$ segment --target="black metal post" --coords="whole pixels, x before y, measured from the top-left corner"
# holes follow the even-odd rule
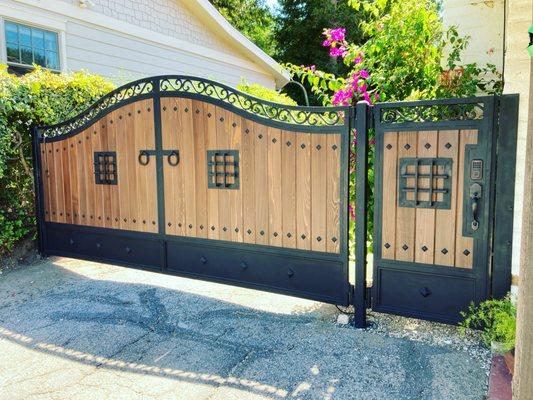
[[[367,265],[366,261],[367,251],[367,216],[366,211],[367,207],[368,187],[368,138],[367,136],[369,124],[369,104],[363,100],[357,103],[355,110],[356,118],[355,126],[356,130],[355,133],[357,141],[356,150],[356,222],[355,227],[356,249],[355,260],[356,258],[355,279],[353,302],[355,313],[355,328],[366,328],[366,273]]]
[[[46,256],[45,247],[44,214],[43,195],[41,178],[43,171],[41,171],[41,155],[39,147],[39,137],[37,127],[32,127],[32,153],[33,171],[34,185],[35,207],[35,214],[37,226],[37,243],[38,251],[41,256]]]
[[[500,99],[498,126],[494,133],[497,137],[495,196],[495,207],[493,233],[492,288],[492,296],[496,298],[503,298],[511,288],[511,269],[514,207],[514,194],[517,140],[518,108],[518,95],[502,95]]]

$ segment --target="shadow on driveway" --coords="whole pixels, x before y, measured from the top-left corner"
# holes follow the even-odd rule
[[[368,399],[483,399],[486,388],[486,376],[481,364],[464,353],[454,349],[389,337],[334,324],[335,312],[332,306],[283,296],[77,260],[51,259],[41,264],[11,272],[0,278],[0,398],[5,399],[147,399]]]

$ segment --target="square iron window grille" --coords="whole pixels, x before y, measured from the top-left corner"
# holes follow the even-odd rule
[[[100,184],[117,185],[117,173],[116,152],[94,152],[94,165],[95,183]]]
[[[451,193],[452,169],[453,159],[449,158],[400,158],[399,179],[399,206],[404,207],[446,209],[450,209],[451,205]]]
[[[208,177],[208,188],[221,189],[239,189],[240,185],[239,172],[239,154],[238,150],[208,150],[207,153]]]

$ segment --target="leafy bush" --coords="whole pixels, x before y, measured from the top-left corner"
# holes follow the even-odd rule
[[[87,107],[97,99],[114,88],[113,84],[101,77],[83,72],[78,72],[67,74],[57,74],[37,67],[32,72],[20,77],[8,73],[5,65],[0,65],[0,256],[10,251],[18,240],[33,233],[35,224],[32,163],[31,128],[36,125],[47,125],[57,123],[75,115]]]
[[[287,105],[297,105],[297,103],[291,98],[285,94],[279,93],[272,89],[270,89],[258,84],[249,84],[245,82],[241,82],[237,87],[237,89],[243,92],[264,100]]]
[[[468,311],[460,313],[463,319],[460,325],[463,334],[467,328],[482,330],[482,339],[486,346],[490,347],[492,342],[498,342],[503,344],[503,351],[507,351],[515,347],[516,317],[516,307],[512,302],[509,295],[505,299],[499,300],[492,299],[483,302],[478,305],[471,304]]]

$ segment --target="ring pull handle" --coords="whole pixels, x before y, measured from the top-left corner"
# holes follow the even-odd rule
[[[139,164],[143,165],[144,166],[148,165],[150,159],[150,155],[149,154],[146,150],[141,150],[139,153],[138,160]]]
[[[168,154],[167,159],[167,161],[170,166],[177,166],[179,163],[180,159],[179,155],[179,151],[173,150]],[[175,162],[172,161],[173,157],[175,157]]]

